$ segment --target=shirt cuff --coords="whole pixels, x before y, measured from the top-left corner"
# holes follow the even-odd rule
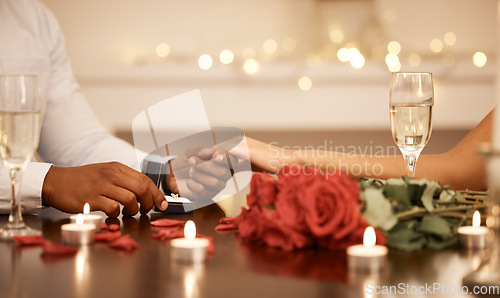
[[[22,180],[21,189],[21,202],[24,212],[31,213],[35,212],[42,208],[42,190],[44,179],[52,164],[48,163],[35,162],[31,162],[24,171]]]

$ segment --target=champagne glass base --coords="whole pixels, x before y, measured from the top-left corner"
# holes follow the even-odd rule
[[[37,230],[31,228],[26,225],[21,226],[23,227],[17,227],[15,228],[9,227],[0,230],[0,240],[3,241],[12,241],[14,236],[19,236],[38,235],[42,235],[41,231]]]

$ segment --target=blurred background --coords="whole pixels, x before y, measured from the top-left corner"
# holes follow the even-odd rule
[[[66,38],[66,48],[82,90],[101,122],[113,133],[131,142],[131,120],[141,111],[160,100],[191,90],[200,89],[211,125],[238,127],[251,137],[282,145],[313,146],[394,146],[389,127],[389,79],[392,71],[426,71],[434,73],[435,85],[434,132],[424,153],[444,152],[453,146],[493,108],[496,102],[497,0],[487,0],[200,0],[41,0],[56,14]]]

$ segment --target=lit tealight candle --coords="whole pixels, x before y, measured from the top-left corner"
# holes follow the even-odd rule
[[[65,224],[61,226],[61,231],[62,241],[67,244],[74,245],[85,245],[90,244],[94,242],[95,226],[94,224],[84,223],[84,219],[83,214],[78,214],[76,218],[76,223]]]
[[[384,267],[386,262],[386,258],[388,251],[387,247],[379,245],[376,245],[376,236],[374,228],[370,226],[365,229],[362,245],[354,245],[347,248],[348,264],[350,269],[365,271],[370,271],[372,272],[377,271]]]
[[[100,232],[100,226],[102,221],[102,217],[100,215],[94,214],[90,214],[90,205],[86,202],[84,206],[83,215],[84,223],[89,224],[94,224],[95,226],[96,232]],[[70,216],[71,223],[76,223],[76,220],[78,215],[74,215]]]
[[[480,225],[481,221],[480,213],[477,211],[475,211],[473,217],[472,226],[464,226],[458,228],[459,237],[461,244],[465,247],[472,249],[480,249],[485,248],[486,244],[486,237],[489,231],[488,228]]]
[[[184,238],[180,238],[174,239],[170,241],[171,251],[171,258],[178,261],[185,262],[198,263],[204,261],[206,254],[206,250],[210,243],[208,239],[196,238],[196,227],[193,221],[189,220],[185,225],[184,232]]]

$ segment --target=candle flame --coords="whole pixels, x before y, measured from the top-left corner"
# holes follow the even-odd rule
[[[373,227],[370,226],[365,229],[363,240],[363,245],[367,247],[371,247],[375,245],[376,241],[376,236],[375,231]]]
[[[83,224],[84,222],[84,216],[82,214],[78,214],[76,218],[76,224]]]
[[[90,212],[90,207],[88,203],[85,203],[83,211],[84,214],[89,214]]]
[[[184,237],[190,239],[194,239],[196,236],[196,228],[195,223],[191,220],[190,220],[185,224],[184,233]]]
[[[476,210],[473,215],[472,226],[475,227],[479,227],[481,223],[481,219],[479,211]]]

